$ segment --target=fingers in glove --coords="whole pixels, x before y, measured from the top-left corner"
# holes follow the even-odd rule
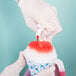
[[[25,21],[26,21],[27,26],[32,29],[32,30],[36,32],[38,28],[37,26],[37,22],[31,17],[26,17]]]

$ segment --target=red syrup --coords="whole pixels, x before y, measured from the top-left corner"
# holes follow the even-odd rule
[[[46,41],[39,41],[39,36],[37,36],[37,41],[32,41],[29,45],[30,48],[35,50],[40,53],[48,53],[53,51],[53,46],[50,42]]]

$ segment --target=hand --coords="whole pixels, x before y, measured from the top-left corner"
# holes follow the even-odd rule
[[[36,31],[40,28],[36,25],[39,24],[42,26],[40,27],[44,27],[44,28],[40,36],[40,37],[42,40],[45,36],[47,40],[50,41],[51,41],[54,36],[58,33],[62,31],[62,29],[57,16],[57,11],[55,7],[50,5],[42,0],[19,0],[19,5],[22,11],[24,18],[26,22],[27,26],[36,32],[38,32]]]
[[[22,53],[21,51],[19,57],[16,62],[6,67],[3,72],[2,72],[0,76],[19,76],[19,74],[24,67],[26,63],[26,61],[23,55],[23,51]]]

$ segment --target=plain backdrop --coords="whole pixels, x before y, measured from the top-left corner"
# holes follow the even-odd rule
[[[24,50],[29,43],[34,40],[36,40],[35,34],[36,33],[31,30],[31,29],[27,27],[22,14],[20,9],[18,5],[15,0],[0,0],[0,74],[6,66],[11,64],[16,61],[19,55],[19,51]],[[48,3],[56,7],[57,9],[59,20],[61,24],[63,29],[62,33],[58,34],[53,40],[53,43],[57,51],[58,57],[59,58],[62,60],[63,60],[65,67],[67,76],[76,76],[76,1],[74,0],[46,0]],[[24,76],[23,75],[25,72],[27,68],[27,66],[25,66],[25,67],[20,74],[20,76]]]

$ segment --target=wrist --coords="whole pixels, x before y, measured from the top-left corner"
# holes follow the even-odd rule
[[[34,4],[44,1],[42,0],[17,0],[18,3],[20,7],[27,7],[27,5]]]
[[[20,73],[23,68],[25,67],[26,63],[23,63],[21,60],[21,63],[18,59],[15,63],[17,72]]]

